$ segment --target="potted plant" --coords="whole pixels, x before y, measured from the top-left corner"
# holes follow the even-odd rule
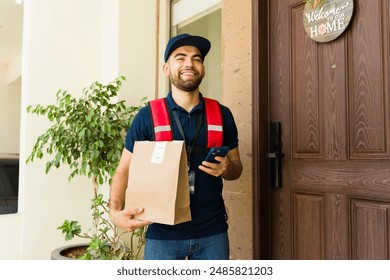
[[[93,188],[93,196],[91,200],[92,218],[92,227],[87,231],[83,233],[78,222],[66,220],[59,228],[65,236],[65,240],[70,240],[75,236],[88,239],[88,243],[81,247],[82,255],[75,257],[83,259],[137,259],[143,245],[145,228],[142,228],[131,233],[122,232],[109,221],[107,204],[99,190],[100,186],[106,183],[110,184],[113,175],[119,162],[124,143],[123,139],[128,128],[135,115],[140,108],[135,106],[127,107],[124,100],[115,103],[112,99],[117,96],[125,77],[121,76],[106,85],[95,81],[91,86],[84,88],[82,97],[78,98],[72,97],[67,90],[58,90],[57,95],[57,104],[45,106],[40,105],[28,106],[27,112],[47,117],[53,124],[45,133],[38,137],[29,156],[26,160],[27,164],[37,158],[42,159],[45,153],[53,156],[46,164],[46,174],[54,167],[58,168],[62,164],[68,164],[71,172],[68,178],[70,180],[77,175],[84,175],[91,179]],[[124,242],[123,236],[129,234],[129,242]]]

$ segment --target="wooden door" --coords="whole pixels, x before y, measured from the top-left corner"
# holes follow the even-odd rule
[[[282,144],[286,156],[283,160],[283,187],[270,190],[270,209],[271,225],[270,238],[272,259],[390,259],[390,45],[390,0],[354,0],[354,15],[346,31],[335,40],[327,43],[317,43],[306,34],[303,24],[303,13],[305,2],[301,0],[269,0],[269,99],[270,121],[279,121],[282,125]]]

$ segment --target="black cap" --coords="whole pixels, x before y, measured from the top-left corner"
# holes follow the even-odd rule
[[[164,60],[166,63],[171,53],[176,49],[182,46],[186,46],[188,45],[197,47],[201,53],[204,59],[211,47],[211,44],[209,40],[203,37],[197,36],[193,36],[189,34],[180,34],[176,36],[171,38],[168,43],[165,52],[164,56]]]

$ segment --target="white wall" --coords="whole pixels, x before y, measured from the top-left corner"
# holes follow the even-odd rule
[[[43,133],[50,124],[44,118],[26,114],[26,106],[40,103],[46,105],[55,103],[55,93],[61,88],[69,90],[73,95],[80,95],[82,88],[90,85],[94,80],[101,79],[102,56],[101,51],[101,1],[87,0],[82,1],[74,0],[32,0],[25,2],[25,14],[22,79],[21,163],[24,163],[37,137]],[[63,237],[57,227],[66,219],[79,220],[85,228],[89,228],[90,215],[89,202],[92,195],[91,183],[87,179],[79,177],[69,183],[67,168],[52,171],[46,176],[45,171],[45,158],[27,165],[21,164],[20,169],[20,187],[19,191],[21,224],[21,246],[20,259],[50,259],[50,253],[54,248],[65,245]]]
[[[0,215],[0,224],[2,229],[0,232],[0,240],[2,240],[2,247],[0,251],[0,260],[16,260],[20,259],[21,248],[20,244],[21,236],[21,218],[19,214],[8,214],[6,215]]]
[[[119,74],[126,76],[127,82],[125,82],[121,92],[120,99],[126,99],[132,105],[138,105],[140,100],[145,97],[149,100],[159,96],[166,96],[166,88],[165,86],[167,81],[164,77],[162,70],[163,54],[167,40],[167,34],[166,36],[168,17],[166,13],[169,0],[160,0],[136,1],[120,0],[119,9],[120,13],[119,32]],[[160,7],[156,6],[156,2],[160,2]],[[157,22],[157,18],[161,19]]]

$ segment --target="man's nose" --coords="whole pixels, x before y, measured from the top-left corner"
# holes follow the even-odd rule
[[[185,66],[188,67],[193,67],[193,62],[191,58],[187,58],[185,61]]]

